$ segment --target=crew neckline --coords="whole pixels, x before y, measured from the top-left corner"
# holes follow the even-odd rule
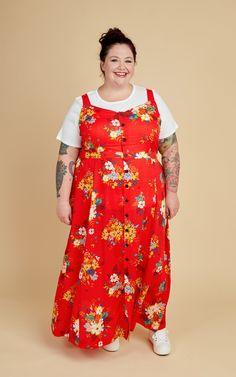
[[[97,88],[95,91],[95,92],[99,100],[105,103],[110,104],[118,103],[122,103],[126,102],[132,98],[135,92],[136,88],[135,84],[131,83],[131,84],[133,87],[131,94],[126,98],[122,100],[114,101],[109,101],[102,99],[103,98],[99,95],[98,90]]]

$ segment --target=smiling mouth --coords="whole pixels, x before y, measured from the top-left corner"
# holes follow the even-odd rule
[[[116,76],[117,75],[119,77],[124,77],[128,74],[126,73],[122,73],[114,72]]]

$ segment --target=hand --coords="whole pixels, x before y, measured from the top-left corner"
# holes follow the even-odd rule
[[[57,204],[56,212],[58,217],[59,217],[60,221],[68,225],[72,224],[71,223],[71,207],[69,201],[65,201],[65,200],[58,199]]]
[[[167,190],[166,197],[166,217],[168,217],[168,219],[172,219],[177,213],[179,209],[179,200],[176,192],[168,191]]]

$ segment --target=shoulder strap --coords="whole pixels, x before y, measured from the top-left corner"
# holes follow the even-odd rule
[[[154,98],[153,91],[152,90],[147,88],[146,91],[147,89],[147,97],[150,102],[154,104],[155,104],[155,99]]]
[[[87,93],[86,93],[82,95],[83,106],[91,106],[91,104],[88,96]]]

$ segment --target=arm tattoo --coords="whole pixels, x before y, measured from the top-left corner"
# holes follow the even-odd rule
[[[160,143],[159,150],[162,155],[162,162],[164,170],[164,174],[166,179],[166,184],[168,192],[169,191],[176,192],[177,190],[179,177],[180,165],[180,161],[178,149],[177,140],[175,133],[166,138],[162,139],[161,138]]]
[[[63,180],[63,176],[66,174],[67,168],[63,161],[62,160],[58,160],[57,162],[56,169],[56,184],[57,198],[60,197],[59,191],[62,185]]]
[[[56,187],[57,197],[60,197],[59,191],[62,185],[63,181],[63,177],[67,172],[67,166],[62,160],[58,160],[56,168]],[[66,155],[68,154],[67,150],[69,147],[70,146],[66,144],[62,142],[61,141],[59,152],[60,155]],[[71,160],[68,165],[68,171],[72,177],[73,179],[74,173],[75,161]]]
[[[73,178],[74,174],[75,161],[71,160],[69,163],[69,172]]]
[[[163,154],[173,143],[177,141],[176,135],[175,133],[166,138],[162,139],[159,140],[159,144],[158,148],[160,153]]]
[[[69,146],[70,145],[64,144],[66,143],[61,142],[59,152],[59,154],[64,155],[62,154],[67,154],[67,150]]]

